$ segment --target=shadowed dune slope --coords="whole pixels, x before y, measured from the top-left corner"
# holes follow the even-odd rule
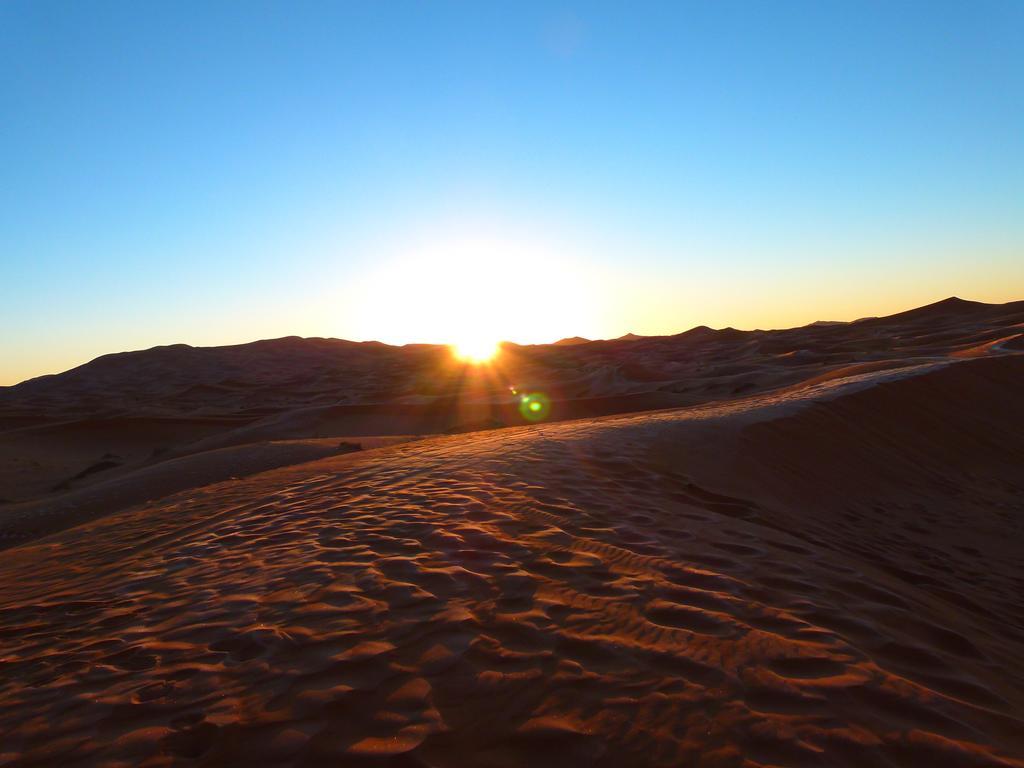
[[[731,403],[441,437],[298,465],[178,494],[9,549],[0,558],[0,765],[69,765],[532,766],[1024,766],[1024,414],[1020,400],[1024,355],[922,361],[899,370],[871,370]]]

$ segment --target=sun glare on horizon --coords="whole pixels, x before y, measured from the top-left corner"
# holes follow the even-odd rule
[[[454,356],[459,360],[468,363],[478,365],[487,363],[494,359],[500,350],[500,342],[486,339],[470,339],[460,342],[452,343],[450,347]]]
[[[583,333],[594,327],[599,304],[592,272],[570,261],[572,250],[535,239],[492,232],[480,235],[466,225],[467,232],[433,232],[397,246],[378,262],[379,266],[357,285],[351,286],[350,301],[345,301],[349,332],[357,338],[372,339],[394,344],[425,343],[448,345],[455,359],[474,364],[489,363],[500,351],[502,340],[522,344],[547,343],[560,337]]]

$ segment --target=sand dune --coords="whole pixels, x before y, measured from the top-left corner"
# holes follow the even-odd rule
[[[364,436],[340,441],[335,438],[257,442],[193,453],[147,465],[133,471],[115,475],[53,497],[6,505],[0,518],[0,549],[53,533],[137,504],[148,503],[182,490],[200,487],[224,480],[233,480],[282,466],[303,463],[324,457],[400,443],[413,438],[397,437]]]
[[[482,371],[457,364],[446,349],[426,344],[401,347],[326,339],[288,338],[227,347],[197,348],[181,345],[105,356],[71,371],[0,389],[0,503],[52,499],[65,492],[191,453],[258,442],[380,435],[427,435],[524,424],[510,389],[545,392],[553,402],[549,420],[572,419],[729,400],[867,370],[899,367],[948,358],[999,355],[1021,351],[1024,302],[996,305],[949,299],[885,318],[773,331],[716,330],[702,326],[674,336],[640,337],[630,334],[616,340],[544,346],[507,346],[496,366]]]
[[[7,548],[0,558],[0,765],[136,765],[647,766],[1024,766],[1024,427],[1024,356],[999,343],[1023,309],[942,303],[902,318],[767,333],[700,331],[675,344],[675,359],[650,338],[623,343],[654,350],[626,362],[657,370],[672,362],[721,369],[705,383],[759,375],[776,386],[722,401],[510,428],[430,437],[311,461],[219,483],[214,476],[171,495]],[[188,453],[121,476],[164,472],[174,461],[203,472],[214,456],[248,455],[245,445]],[[828,362],[753,366],[801,350]],[[678,350],[697,338],[704,351],[692,361]],[[115,477],[77,491],[97,492]]]

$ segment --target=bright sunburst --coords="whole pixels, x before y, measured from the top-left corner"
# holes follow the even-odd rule
[[[480,364],[488,362],[496,356],[499,350],[499,342],[483,339],[471,339],[451,345],[452,351],[456,358],[465,362],[475,364]]]
[[[559,337],[585,333],[596,324],[594,276],[569,261],[569,246],[555,246],[541,238],[530,238],[523,234],[524,227],[509,226],[503,231],[486,231],[463,221],[404,238],[396,244],[381,244],[378,267],[350,288],[344,300],[346,325],[342,334],[394,344],[417,343],[449,344],[455,358],[477,364],[489,361],[499,352],[499,340],[520,344],[547,343]]]

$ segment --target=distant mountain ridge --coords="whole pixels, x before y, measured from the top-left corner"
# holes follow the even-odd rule
[[[219,384],[227,386],[254,379],[265,385],[280,385],[332,373],[355,373],[367,367],[383,367],[387,378],[410,372],[406,369],[439,364],[450,356],[446,345],[412,344],[399,347],[375,341],[356,342],[333,338],[289,336],[226,346],[198,347],[182,343],[103,355],[65,372],[40,376],[11,386],[0,387],[0,407],[27,394],[68,385],[99,386],[115,383],[129,385],[153,380],[166,389],[187,379],[190,384]],[[533,350],[527,357],[534,359],[545,357],[544,350],[553,348],[606,350],[622,341],[662,344],[667,340],[684,341],[741,339],[752,336],[777,338],[805,329],[840,333],[858,326],[927,321],[945,322],[959,318],[1014,312],[1024,307],[1024,301],[988,304],[951,297],[937,302],[884,317],[870,317],[851,322],[818,321],[799,328],[761,331],[742,331],[732,328],[715,329],[702,325],[670,336],[643,336],[629,332],[615,339],[597,341],[578,336],[565,338],[548,345],[505,345],[509,350]]]

